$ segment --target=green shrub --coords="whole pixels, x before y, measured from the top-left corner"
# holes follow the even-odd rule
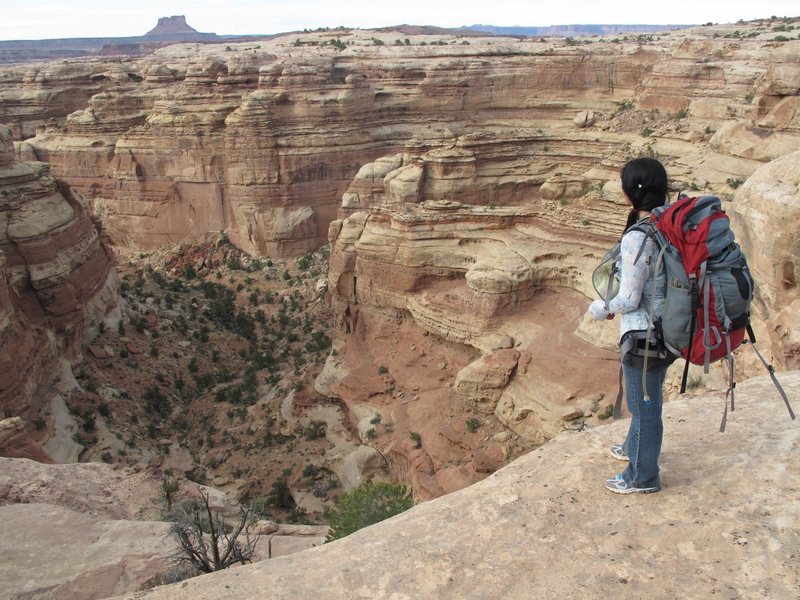
[[[405,511],[413,506],[413,501],[405,487],[384,482],[374,483],[368,482],[351,491],[343,493],[336,503],[336,507],[328,515],[331,528],[326,540],[330,541],[342,538],[362,528],[376,523]]]
[[[689,377],[686,385],[688,389],[696,389],[701,387],[704,385],[704,381],[702,375],[698,374],[694,374]]]
[[[614,407],[613,404],[608,404],[603,411],[597,414],[598,419],[605,420],[612,416]]]
[[[302,271],[306,271],[309,267],[313,258],[310,255],[306,254],[298,260],[297,265],[298,269]]]
[[[327,425],[326,421],[312,420],[307,426],[303,428],[302,433],[306,440],[314,440],[324,438],[326,434]]]
[[[291,493],[286,479],[279,479],[272,483],[271,491],[267,497],[267,504],[276,508],[289,510],[295,508],[295,503]]]
[[[466,426],[467,430],[471,433],[475,431],[481,426],[481,422],[477,417],[472,417],[466,420]]]
[[[95,417],[90,414],[84,416],[82,423],[82,427],[84,431],[89,432],[93,431],[95,428]]]
[[[736,189],[742,185],[743,184],[745,180],[742,178],[735,178],[737,179],[728,178],[726,181],[731,188]]]

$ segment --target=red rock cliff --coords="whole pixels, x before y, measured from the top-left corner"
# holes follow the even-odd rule
[[[99,240],[98,229],[81,197],[52,178],[46,165],[39,163],[25,163],[13,160],[13,143],[8,129],[0,125],[0,300],[0,371],[0,409],[9,416],[21,416],[29,421],[44,417],[55,394],[54,387],[65,372],[69,377],[69,363],[79,357],[91,327],[97,324],[117,302],[116,286],[110,251]]]

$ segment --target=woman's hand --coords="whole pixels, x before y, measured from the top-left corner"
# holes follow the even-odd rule
[[[597,300],[593,301],[588,310],[591,317],[597,320],[612,319],[614,318],[614,314],[607,311],[604,300]]]

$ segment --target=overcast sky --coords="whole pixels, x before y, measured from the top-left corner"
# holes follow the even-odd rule
[[[345,26],[367,28],[407,23],[448,27],[477,24],[532,26],[564,24],[693,24],[732,22],[772,16],[800,16],[800,0],[449,0],[406,0],[391,2],[351,0],[5,0],[0,0],[0,40],[84,37],[114,37],[142,35],[154,27],[159,17],[184,14],[189,25],[200,31],[221,34],[268,34],[309,28]]]

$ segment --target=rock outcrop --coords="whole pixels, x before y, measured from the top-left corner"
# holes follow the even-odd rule
[[[645,47],[621,61],[609,51],[589,53],[555,44],[493,40],[491,53],[485,53],[488,40],[473,39],[474,48],[463,46],[443,52],[431,46],[402,50],[381,49],[361,33],[347,32],[356,47],[339,53],[278,39],[221,53],[216,45],[193,48],[175,46],[124,68],[135,67],[139,85],[107,85],[85,108],[55,122],[21,145],[21,156],[52,162],[55,173],[96,203],[111,238],[120,249],[138,250],[226,228],[232,241],[249,252],[275,256],[298,255],[324,243],[329,223],[335,218],[341,197],[362,164],[402,149],[412,139],[418,149],[434,149],[457,134],[483,129],[486,121],[516,119],[515,126],[490,125],[494,148],[509,152],[534,138],[560,147],[558,140],[543,129],[589,106],[612,110],[614,98],[629,95],[659,54]],[[452,188],[461,173],[435,173],[453,159],[442,153],[428,184]],[[612,62],[615,92],[606,94]],[[507,181],[499,195],[513,194],[514,183]],[[319,45],[325,40],[314,34],[308,44]],[[563,103],[559,98],[567,89],[573,100]],[[468,195],[469,179],[461,179],[463,193]],[[531,168],[544,173],[556,160],[548,166]],[[19,87],[11,87],[7,94],[19,94]],[[9,115],[19,112],[8,102]],[[516,141],[515,129],[526,133]]]
[[[634,122],[623,106],[610,121],[598,123],[584,110],[570,123],[595,132],[595,147],[564,120],[548,126],[561,137],[560,164],[551,159],[552,138],[524,137],[525,123],[514,133],[457,135],[450,129],[438,145],[409,140],[402,154],[391,154],[363,166],[343,196],[339,218],[330,227],[331,255],[330,288],[342,349],[334,359],[339,368],[362,374],[366,356],[375,356],[393,372],[415,364],[400,353],[381,351],[375,331],[389,332],[391,319],[397,332],[418,329],[417,337],[430,334],[460,347],[437,359],[454,370],[439,380],[462,399],[462,412],[469,422],[468,409],[494,415],[503,426],[527,442],[538,445],[565,427],[578,427],[607,415],[614,371],[617,323],[591,323],[580,317],[594,292],[589,285],[591,270],[622,229],[626,209],[616,180],[619,168],[631,155],[612,152],[582,165],[576,148],[597,153],[609,134],[622,135]],[[652,62],[634,97],[657,129],[657,141],[639,148],[642,155],[658,153],[676,184],[698,190],[698,179],[745,216],[735,224],[745,240],[752,234],[749,222],[776,228],[781,204],[791,205],[796,186],[791,156],[762,167],[765,162],[796,147],[792,110],[793,58],[765,43],[749,50],[772,66],[757,76],[737,48],[706,39],[676,40],[665,59]],[[789,330],[794,278],[792,251],[778,237],[762,249],[764,268],[780,264],[780,273],[766,273],[760,292],[767,302],[780,287],[782,317],[773,319],[776,307],[761,303],[755,315],[769,325],[775,362],[791,367],[797,344]],[[476,447],[459,435],[473,459],[456,478],[447,473],[453,463],[442,449],[391,444],[381,447],[407,468],[395,468],[395,475],[404,474],[420,497],[434,496],[436,487],[416,475],[433,472],[441,490],[476,477],[491,444]],[[329,391],[351,405],[367,395],[350,387],[329,386]],[[443,427],[412,416],[406,427],[432,437]],[[771,107],[754,116],[738,85],[763,94],[756,104]],[[769,200],[749,199],[753,189],[749,181],[734,198],[732,191],[759,167],[752,180]],[[754,373],[755,357],[740,351],[739,377]],[[705,62],[709,74],[700,85],[695,65],[700,54],[713,56]],[[716,133],[691,118],[695,115],[720,125]],[[416,402],[442,404],[403,388]],[[720,372],[705,378],[709,385],[721,384]],[[720,80],[723,64],[737,73]],[[672,373],[667,383],[671,394],[678,376]],[[768,95],[787,94],[787,99],[763,100]],[[788,196],[776,201],[778,187]],[[422,448],[428,456],[424,461],[417,457]],[[744,143],[759,151],[743,152]],[[784,239],[793,239],[790,225]],[[752,139],[770,140],[757,145]]]
[[[0,516],[3,522],[3,542],[0,546],[0,575],[3,581],[3,597],[8,599],[39,598],[71,598],[78,600],[104,598],[153,586],[178,574],[173,558],[178,544],[169,536],[170,522],[163,517],[163,480],[152,470],[127,470],[100,463],[57,465],[44,465],[30,460],[0,458]],[[271,521],[259,521],[252,532],[259,537],[256,546],[256,559],[261,560],[288,555],[323,543],[328,527],[278,524]],[[205,488],[212,509],[226,516],[238,517],[240,505],[220,491]],[[175,491],[175,503],[197,496],[197,487],[185,485]]]
[[[198,578],[127,598],[193,600],[233,595],[244,600],[259,598],[298,599],[311,597],[383,599],[413,597],[526,599],[540,592],[554,598],[623,596],[656,598],[707,597],[722,594],[792,600],[796,597],[800,572],[794,554],[800,542],[797,529],[800,470],[792,454],[800,440],[800,427],[788,417],[768,377],[758,377],[737,387],[737,408],[724,435],[716,432],[722,401],[721,394],[671,402],[665,406],[665,444],[661,462],[663,488],[658,494],[622,496],[607,492],[601,479],[616,472],[620,465],[608,455],[608,446],[624,437],[627,421],[583,432],[563,432],[550,442],[467,489],[418,505],[407,512],[332,543],[297,555]],[[791,397],[800,394],[800,372],[781,374]]]
[[[800,368],[800,338],[795,324],[800,310],[800,291],[797,286],[798,274],[798,249],[800,197],[800,152],[794,152],[767,164],[754,173],[737,192],[730,211],[732,223],[739,235],[740,241],[748,257],[748,262],[755,279],[758,283],[754,324],[759,331],[767,334],[768,341],[765,345],[770,348],[777,367],[788,369]]]
[[[22,416],[28,423],[28,430],[34,420],[56,419],[50,405],[59,395],[55,385],[69,386],[71,380],[70,363],[81,356],[84,343],[93,336],[93,329],[117,304],[116,279],[110,251],[100,240],[99,231],[83,198],[53,178],[45,164],[14,161],[10,132],[6,127],[0,126],[0,346],[0,407],[7,416]],[[14,455],[41,457],[24,442],[16,439]]]

